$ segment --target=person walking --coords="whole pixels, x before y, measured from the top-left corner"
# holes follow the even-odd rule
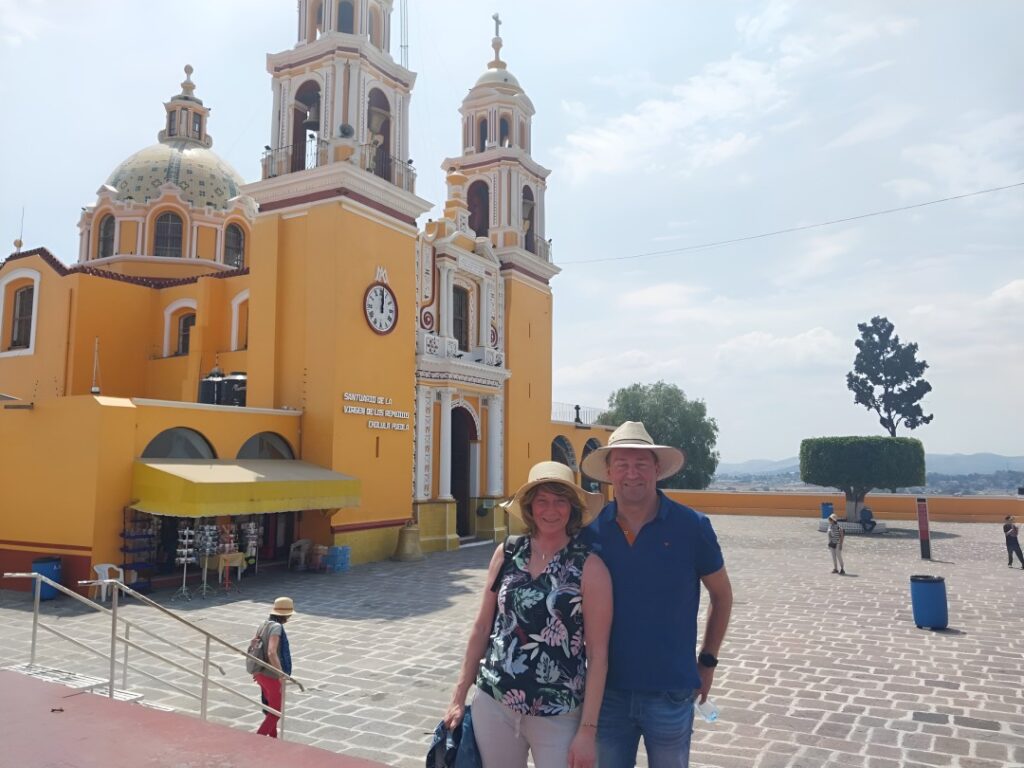
[[[528,534],[510,538],[493,553],[488,570],[487,583],[444,723],[451,731],[464,717],[466,697],[474,680],[477,689],[472,701],[472,726],[483,768],[525,768],[529,752],[537,768],[593,768],[597,726],[607,667],[607,650],[612,614],[612,587],[606,566],[576,535],[601,505],[600,495],[587,493],[575,483],[573,471],[564,464],[549,461],[536,464],[505,508],[524,523]]]
[[[829,516],[828,533],[828,546],[832,554],[833,568],[832,573],[835,574],[845,575],[845,571],[843,557],[843,547],[845,536],[845,532],[839,523],[839,519],[834,513]]]
[[[718,541],[708,517],[673,501],[657,488],[657,482],[676,474],[685,465],[685,454],[678,448],[655,444],[641,422],[625,422],[610,435],[607,445],[592,451],[582,462],[582,473],[612,486],[615,498],[580,535],[607,564],[613,585],[614,607],[607,682],[598,727],[598,763],[601,768],[633,768],[642,737],[651,768],[686,768],[689,764],[695,700],[707,701],[732,608],[732,590]],[[697,619],[702,583],[711,598],[702,640],[697,654]]]
[[[279,597],[275,601],[267,619],[257,632],[263,633],[267,661],[275,670],[264,669],[253,674],[253,680],[260,686],[262,703],[281,712],[283,680],[279,672],[290,675],[292,670],[292,663],[288,638],[283,625],[294,615],[294,605],[291,597]],[[279,716],[264,708],[265,717],[256,734],[277,738]]]
[[[1003,529],[1008,556],[1008,566],[1013,568],[1013,557],[1015,553],[1021,564],[1022,569],[1024,569],[1024,558],[1019,541],[1019,529],[1015,522],[1014,517],[1007,515],[1004,520]]]

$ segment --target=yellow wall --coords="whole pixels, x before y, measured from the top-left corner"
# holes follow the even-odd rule
[[[128,221],[122,220],[120,223],[120,233],[117,253],[122,254],[131,255],[136,253],[138,241],[138,231],[140,223],[136,221]],[[93,221],[99,221],[94,216]],[[97,251],[92,252],[97,254]]]
[[[708,514],[726,514],[774,516],[820,517],[820,503],[831,502],[837,514],[843,518],[845,503],[843,495],[829,492],[803,494],[670,490],[665,493],[676,501]],[[1006,515],[1021,515],[1024,505],[1013,497],[981,496],[928,496],[929,518],[934,521],[1000,523]],[[869,494],[865,500],[879,520],[916,520],[915,496],[903,494]]]
[[[216,260],[217,228],[211,226],[199,225],[197,229],[196,258],[206,260]]]
[[[551,361],[552,350],[551,323],[552,298],[549,288],[528,284],[508,271],[505,289],[506,366],[513,372],[506,385],[505,424],[505,489],[507,494],[525,482],[530,467],[537,462],[550,459]]]

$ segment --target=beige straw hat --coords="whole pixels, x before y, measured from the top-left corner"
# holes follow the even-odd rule
[[[626,421],[609,436],[608,444],[592,451],[582,462],[582,470],[588,476],[604,483],[610,483],[606,461],[606,456],[612,449],[640,449],[653,452],[657,456],[659,468],[658,480],[672,476],[682,469],[685,464],[685,453],[680,449],[675,447],[655,444],[642,422]]]
[[[600,494],[586,492],[576,484],[574,474],[571,468],[559,462],[551,461],[544,461],[533,466],[529,472],[527,482],[519,488],[511,499],[501,505],[511,513],[524,520],[521,502],[525,495],[536,486],[548,483],[559,484],[571,490],[574,494],[579,505],[582,509],[582,524],[586,525],[597,515],[604,503],[604,497]]]
[[[270,615],[280,616],[284,617],[294,615],[294,606],[292,598],[288,597],[280,597],[275,600]]]

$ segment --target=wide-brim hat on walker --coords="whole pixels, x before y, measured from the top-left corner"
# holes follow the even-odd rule
[[[286,617],[294,614],[294,608],[293,599],[289,597],[280,597],[275,600],[270,615]]]
[[[561,485],[572,491],[576,498],[578,506],[582,509],[582,521],[584,525],[593,520],[604,504],[605,499],[601,494],[589,493],[576,484],[573,470],[565,464],[553,461],[545,461],[535,465],[530,469],[527,482],[518,489],[510,500],[500,505],[521,520],[525,520],[522,507],[522,500],[529,491],[537,486],[545,484],[556,484]]]
[[[658,459],[658,481],[678,473],[685,465],[685,452],[676,447],[655,444],[642,422],[626,421],[612,433],[606,445],[596,449],[586,456],[582,463],[582,470],[584,474],[601,482],[610,483],[606,458],[609,452],[615,449],[638,449],[653,452]]]
[[[838,522],[839,518],[838,517],[835,513],[831,513],[828,518],[829,520],[834,522]]]

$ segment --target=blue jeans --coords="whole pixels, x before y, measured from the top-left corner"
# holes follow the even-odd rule
[[[640,692],[606,689],[601,708],[597,738],[598,765],[602,768],[634,768],[639,742],[643,738],[650,768],[688,768],[693,725],[694,704],[698,691],[687,689],[656,692]]]

